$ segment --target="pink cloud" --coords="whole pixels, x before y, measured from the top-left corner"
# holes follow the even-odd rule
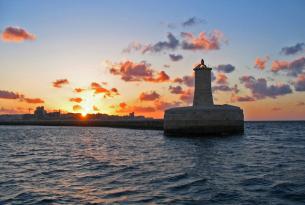
[[[162,82],[169,81],[170,77],[167,75],[165,71],[157,72],[150,67],[152,66],[144,61],[139,63],[136,63],[129,60],[116,64],[109,64],[110,69],[110,73],[114,75],[118,75],[121,76],[121,79],[128,82],[131,81],[137,81],[156,82]]]
[[[153,101],[160,98],[160,95],[155,91],[153,91],[149,93],[142,92],[139,97],[140,100],[143,101]]]
[[[271,67],[271,71],[276,73],[277,72],[281,70],[288,69],[289,63],[290,62],[285,61],[275,60],[274,62],[273,60]]]
[[[227,84],[228,82],[227,81],[228,77],[223,73],[222,72],[218,72],[216,75],[216,83],[219,84]]]
[[[6,42],[21,42],[26,40],[30,40],[32,41],[36,39],[36,36],[30,33],[24,29],[22,28],[9,26],[8,28],[7,26],[2,34],[2,40]]]
[[[181,35],[184,40],[183,40],[182,44],[182,48],[188,50],[216,50],[220,49],[220,45],[223,40],[223,33],[219,31],[216,30],[209,34],[205,32],[200,32],[197,38],[192,33],[186,32],[182,32]]]

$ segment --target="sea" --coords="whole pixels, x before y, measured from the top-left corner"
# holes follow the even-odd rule
[[[165,137],[162,131],[154,130],[144,130],[98,127],[58,127],[36,126],[0,126],[0,204],[177,204],[198,204],[202,205],[217,204],[234,205],[238,204],[247,205],[271,204],[286,205],[305,205],[305,122],[245,122],[245,134],[222,137]]]

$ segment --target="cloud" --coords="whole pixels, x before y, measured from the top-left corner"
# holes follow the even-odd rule
[[[296,91],[305,91],[305,74],[302,74],[298,75],[297,79],[293,82],[294,86]]]
[[[158,100],[154,102],[154,104],[157,110],[159,110],[163,111],[170,108],[179,106],[182,103],[178,102],[166,102],[164,101]]]
[[[251,96],[247,96],[249,95],[245,96],[235,96],[234,99],[235,101],[242,102],[248,102],[255,101],[255,98]]]
[[[5,99],[17,99],[21,101],[21,102],[25,102],[31,104],[37,104],[44,103],[44,100],[43,100],[39,98],[29,98],[24,96],[26,95],[22,94],[21,94],[9,91],[1,90],[0,91],[0,98]]]
[[[157,110],[153,107],[149,106],[136,106],[138,105],[129,106],[124,102],[119,104],[119,108],[115,111],[118,113],[129,113],[133,112],[138,113],[149,113],[154,112]]]
[[[175,55],[177,54],[169,54],[170,59],[175,62],[183,59],[183,56],[179,54]]]
[[[170,80],[170,78],[166,72],[164,71],[162,71],[158,73],[154,76],[149,77],[145,79],[144,80],[144,81],[151,82],[156,82],[154,83],[161,82],[166,82]]]
[[[2,40],[6,42],[17,42],[15,43],[21,42],[27,40],[35,40],[36,38],[36,36],[30,33],[24,29],[22,28],[9,26],[8,28],[7,26],[2,34]]]
[[[182,76],[184,77],[180,78],[179,77],[174,79],[174,82],[177,83],[183,84],[189,87],[193,87],[194,86],[194,82],[195,82],[194,76]]]
[[[280,71],[286,71],[288,76],[293,76],[295,77],[299,74],[303,72],[304,72],[305,68],[305,57],[301,57],[301,58],[296,59],[290,62],[286,61],[284,61],[276,60],[272,62],[272,67],[271,71],[275,73],[276,73]]]
[[[40,104],[44,103],[44,100],[43,100],[39,98],[23,98],[19,100],[24,101],[27,103],[32,104]]]
[[[179,86],[169,86],[170,93],[175,94],[182,94],[183,92],[183,91],[182,87],[178,85]]]
[[[215,85],[217,86],[213,86],[212,89],[213,92],[220,91],[226,92],[231,91],[235,88],[232,88],[227,85]]]
[[[168,64],[164,64],[163,67],[166,68],[170,68],[170,65]]]
[[[145,47],[147,48],[143,50],[143,53],[150,52],[160,52],[164,50],[172,50],[176,49],[179,45],[179,41],[172,33],[168,33],[167,36],[168,41],[160,41],[151,46]]]
[[[119,105],[120,108],[124,109],[127,105],[125,102],[121,102]]]
[[[69,100],[70,102],[74,102],[78,103],[82,102],[82,98],[78,97],[74,98],[70,98]]]
[[[5,99],[19,99],[20,97],[21,96],[17,93],[12,92],[10,91],[0,90],[0,98]]]
[[[75,105],[72,107],[73,111],[78,112],[82,111],[84,109],[79,105]]]
[[[220,49],[220,45],[223,40],[223,36],[222,32],[218,31],[213,31],[213,32],[209,34],[205,32],[200,32],[198,37],[196,37],[191,33],[187,32],[183,32],[182,31],[181,36],[183,39],[182,44],[182,48],[186,50],[203,50],[207,51],[212,50],[216,50]]]
[[[188,27],[197,25],[205,22],[205,20],[195,17],[192,17],[188,19],[182,23],[183,28],[184,27]]]
[[[69,81],[66,79],[57,79],[56,81],[52,82],[53,86],[53,87],[58,88],[62,88],[63,85],[65,85],[69,84]]]
[[[260,70],[264,70],[266,66],[266,62],[267,63],[269,59],[268,55],[267,57],[261,58],[257,57],[255,61],[255,66],[253,67],[260,69]]]
[[[292,46],[283,47],[280,52],[282,54],[287,55],[291,55],[296,54],[302,51],[304,51],[305,45],[305,43],[298,43]]]
[[[272,107],[272,111],[280,111],[282,109],[278,107],[274,107],[273,109]]]
[[[94,94],[104,94],[104,97],[112,97],[118,95],[119,95],[119,93],[117,89],[115,88],[111,88],[110,90],[103,87],[98,83],[94,82],[91,83],[91,88],[94,92]]]
[[[83,92],[85,89],[81,88],[76,88],[75,87],[74,92],[79,93]]]
[[[142,92],[139,97],[140,100],[143,101],[153,101],[160,98],[160,96],[156,91],[152,91],[149,93]]]
[[[94,104],[92,108],[93,110],[93,111],[97,112],[101,110],[96,106]]]
[[[16,109],[12,109],[1,107],[0,110],[0,114],[18,114],[22,113],[20,110]]]
[[[193,91],[192,89],[188,89],[184,91],[180,96],[180,100],[188,104],[192,103],[193,101]]]
[[[150,64],[149,64],[144,61],[137,63],[136,63],[129,60],[116,64],[109,64],[108,66],[111,74],[121,76],[121,79],[127,82],[134,81],[159,82],[165,82],[170,80],[170,78],[166,73],[165,71],[158,72],[152,69]]]
[[[133,51],[137,51],[142,53],[143,55],[146,51],[147,52],[148,49],[151,48],[151,45],[145,45],[141,43],[134,41],[130,43],[127,47],[128,48],[124,48],[122,52],[125,53],[131,53]]]
[[[300,106],[305,106],[305,102],[299,102],[295,105]]]
[[[284,95],[292,93],[292,91],[289,85],[287,84],[280,84],[272,85],[268,86],[267,83],[266,79],[262,78],[255,79],[253,76],[244,76],[240,78],[240,82],[245,85],[245,87],[251,90],[252,96],[253,97],[256,99],[263,99],[267,97],[274,98]]]
[[[214,81],[218,84],[227,84],[228,83],[227,80],[228,78],[224,73],[220,72],[216,74],[216,79],[215,80],[217,81]]]
[[[175,50],[179,45],[179,41],[173,34],[169,32],[167,35],[167,41],[160,41],[154,44],[147,44],[147,45],[139,43],[140,42],[133,42],[129,44],[127,48],[123,49],[123,52],[128,53],[132,52],[133,51],[138,51],[144,54],[148,52],[155,53],[160,52],[166,50]]]
[[[226,73],[230,73],[234,71],[235,70],[235,66],[234,66],[230,64],[221,64],[223,65],[218,65],[215,69],[220,72]]]

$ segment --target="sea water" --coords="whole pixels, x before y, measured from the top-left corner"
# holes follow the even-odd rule
[[[225,137],[192,138],[187,136],[176,138],[164,136],[162,131],[109,128],[103,127],[54,127],[32,126],[0,126],[0,204],[177,204],[305,204],[305,122],[246,122],[244,134]]]

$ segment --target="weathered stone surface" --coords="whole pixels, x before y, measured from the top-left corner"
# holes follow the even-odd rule
[[[164,133],[167,135],[196,135],[200,136],[207,135],[226,135],[234,133],[242,133],[244,129],[244,120],[243,111],[239,107],[227,105],[212,105],[214,106],[202,107],[198,108],[194,107],[186,107],[174,108],[166,110],[164,118]]]

